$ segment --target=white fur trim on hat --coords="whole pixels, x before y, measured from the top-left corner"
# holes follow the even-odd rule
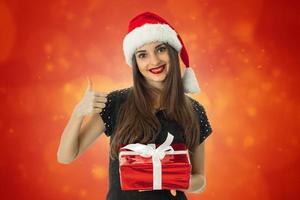
[[[188,68],[185,68],[183,77],[182,79],[184,88],[184,92],[187,93],[197,93],[201,92],[201,90],[198,83],[197,79],[193,70],[191,67],[186,67]]]
[[[135,28],[135,29],[128,33],[125,37],[123,41],[123,49],[125,57],[126,62],[131,68],[133,64],[132,62],[132,58],[134,54],[136,49],[142,46],[147,43],[152,42],[158,41],[165,42],[169,43],[172,46],[179,52],[181,51],[182,45],[180,41],[177,36],[177,34],[169,25],[165,24],[144,24],[143,26]]]

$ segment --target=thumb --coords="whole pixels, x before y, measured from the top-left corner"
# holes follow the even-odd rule
[[[91,81],[90,77],[86,78],[88,79],[88,85],[86,91],[86,93],[93,90],[92,87],[93,87],[92,80]]]

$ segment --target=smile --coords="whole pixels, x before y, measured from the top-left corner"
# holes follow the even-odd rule
[[[158,74],[162,72],[165,68],[166,65],[165,64],[158,67],[150,69],[149,71],[154,74]]]

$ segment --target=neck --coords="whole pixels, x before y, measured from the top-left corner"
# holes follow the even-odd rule
[[[149,84],[159,90],[162,91],[163,87],[163,86],[162,82],[154,81],[149,81],[148,79],[148,84]]]
[[[157,110],[161,110],[165,108],[162,106],[160,101],[159,98],[157,98],[154,104],[154,109]]]

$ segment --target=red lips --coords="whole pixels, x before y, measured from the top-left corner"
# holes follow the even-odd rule
[[[152,68],[149,70],[149,71],[154,74],[158,74],[162,72],[164,70],[165,66],[165,64],[158,67]]]
[[[153,69],[159,68],[165,65],[160,65],[162,66],[155,67],[150,69],[150,70]]]

